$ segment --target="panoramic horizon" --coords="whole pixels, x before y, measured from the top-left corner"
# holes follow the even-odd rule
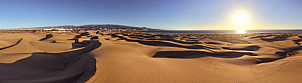
[[[0,83],[301,83],[302,73],[302,0],[0,0]]]
[[[138,0],[91,0],[89,1],[81,0],[25,0],[27,1],[20,0],[5,0],[0,3],[0,9],[2,13],[0,15],[1,20],[0,29],[25,28],[37,27],[56,26],[73,25],[77,26],[81,25],[98,24],[113,24],[131,26],[145,27],[168,30],[256,30],[285,29],[302,29],[302,5],[298,4],[302,2],[298,0],[243,0],[239,1],[231,0],[172,0],[159,1],[147,0],[142,1]]]
[[[77,26],[92,25],[119,25],[123,26],[136,27],[143,27],[153,29],[158,29],[160,28],[156,28],[144,26],[127,25],[120,24],[84,24],[80,25],[61,25],[45,26],[40,26],[28,27],[10,28],[6,28],[2,30],[9,29],[19,29],[28,28],[32,28],[47,27],[51,27],[66,26]],[[193,31],[197,30],[195,31],[202,30],[200,31],[205,30],[231,30],[235,31],[234,30],[236,31],[236,29],[213,29],[209,28],[205,29],[167,29],[163,28],[159,30],[173,30],[188,31]],[[302,28],[279,28],[273,29],[275,28],[269,29],[263,28],[261,29],[243,29],[246,30],[302,30]]]

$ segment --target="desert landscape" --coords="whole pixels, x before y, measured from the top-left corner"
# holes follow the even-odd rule
[[[302,0],[0,0],[0,83],[301,83],[302,71],[302,4]]]
[[[300,44],[302,40],[302,33],[264,33],[242,34],[178,34],[137,32],[119,31],[91,31],[67,32],[62,33],[56,32],[14,32],[12,31],[0,33],[0,82],[3,83],[91,83],[209,83],[267,83],[297,83],[301,81],[302,73],[301,69],[302,65],[301,48]]]

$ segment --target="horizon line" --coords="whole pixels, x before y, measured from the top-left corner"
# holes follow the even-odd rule
[[[45,27],[53,27],[68,26],[78,26],[93,25],[118,25],[122,26],[135,27],[143,27],[153,29],[157,29],[159,28],[156,28],[144,26],[127,25],[123,24],[109,23],[100,24],[94,23],[90,23],[92,24],[81,24],[77,25],[73,24],[60,25],[46,26],[41,26],[27,27],[11,28],[0,28],[0,30],[11,29],[15,29],[30,28],[37,28],[42,27],[40,28]],[[188,31],[192,30],[190,31],[199,30],[235,30],[233,29],[159,29],[160,30],[176,30],[174,31],[181,30]],[[277,29],[277,28],[275,29],[244,29],[247,30],[302,30],[302,28],[300,29],[295,28],[287,29],[279,29],[281,28]]]

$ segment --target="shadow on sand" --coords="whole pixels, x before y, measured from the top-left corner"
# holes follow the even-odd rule
[[[51,34],[47,34],[45,38],[40,39],[39,41],[43,41],[47,39],[52,38],[54,36]]]
[[[93,76],[96,70],[96,61],[94,57],[90,55],[86,54],[89,52],[101,46],[100,42],[96,40],[87,40],[84,48],[78,48],[80,49],[65,52],[57,53],[33,53],[30,57],[19,60],[13,63],[0,63],[0,83],[83,83],[90,79],[89,78]]]
[[[14,44],[6,47],[0,48],[0,50],[6,49],[17,45],[24,39],[22,38],[20,39]]]
[[[208,46],[196,45],[186,46],[172,43],[161,41],[157,41],[139,40],[131,39],[121,36],[119,36],[115,34],[111,34],[111,36],[116,37],[117,37],[122,40],[126,40],[128,42],[137,42],[141,44],[153,46],[161,46],[174,47],[178,47],[190,49],[213,49],[215,48],[206,47]]]
[[[222,47],[223,49],[234,50],[241,50],[252,51],[256,51],[260,49],[262,47],[255,45],[251,45],[253,46],[249,46],[242,48],[238,48],[226,47]]]
[[[197,58],[210,56],[212,57],[227,58],[235,58],[240,57],[244,55],[254,56],[258,56],[257,54],[246,52],[221,52],[213,53],[201,51],[160,51],[158,52],[152,57],[157,58],[189,58],[187,59],[193,58]]]

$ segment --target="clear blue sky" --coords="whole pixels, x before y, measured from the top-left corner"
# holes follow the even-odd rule
[[[48,26],[73,25],[96,24],[117,24],[135,26],[142,26],[161,29],[213,29],[208,27],[214,27],[214,29],[226,29],[223,24],[230,13],[233,10],[242,8],[247,10],[252,13],[250,14],[257,23],[255,26],[261,26],[261,28],[273,29],[278,28],[302,29],[302,0],[0,0],[0,28],[4,29],[7,28],[14,28]]]

